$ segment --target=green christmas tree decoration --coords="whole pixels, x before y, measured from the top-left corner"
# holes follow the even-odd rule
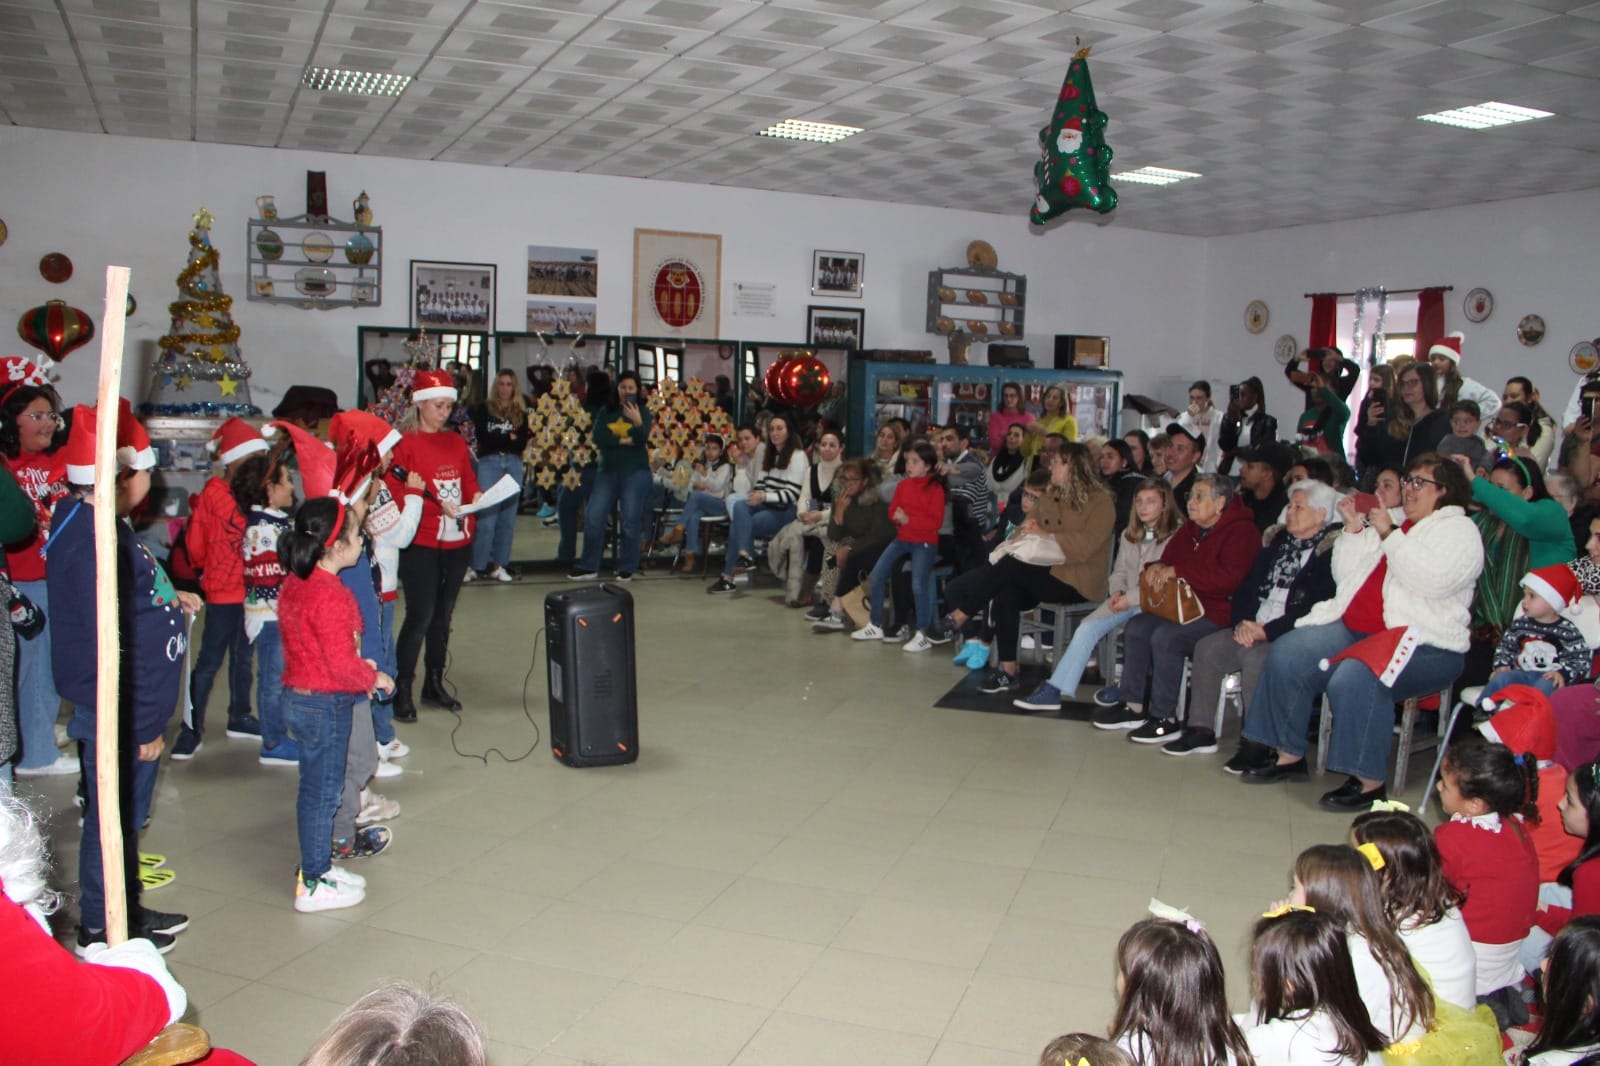
[[[1041,159],[1034,167],[1037,194],[1030,215],[1031,223],[1042,224],[1076,206],[1107,214],[1117,206],[1118,198],[1108,179],[1113,152],[1103,137],[1108,116],[1097,108],[1087,61],[1088,48],[1077,53],[1071,61],[1049,125],[1040,130]]]

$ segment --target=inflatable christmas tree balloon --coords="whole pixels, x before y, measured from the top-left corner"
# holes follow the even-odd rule
[[[215,218],[204,208],[194,215],[194,226],[188,237],[189,251],[185,267],[177,278],[178,298],[169,305],[171,323],[168,334],[159,339],[161,355],[154,366],[148,401],[140,408],[145,415],[209,418],[260,416],[260,409],[252,404],[248,382],[251,372],[240,355],[237,343],[241,332],[231,317],[232,298],[222,291],[218,270],[218,254],[211,243],[210,230]]]
[[[1036,197],[1030,216],[1032,222],[1039,225],[1077,206],[1107,214],[1117,206],[1117,194],[1108,181],[1112,151],[1103,138],[1108,116],[1097,108],[1087,62],[1088,48],[1076,54],[1070,64],[1049,125],[1040,130],[1041,159],[1035,166]]]

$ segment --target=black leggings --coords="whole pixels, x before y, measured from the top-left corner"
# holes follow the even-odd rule
[[[1076,589],[1052,576],[1046,566],[1023,563],[1008,555],[992,566],[981,567],[960,576],[947,584],[946,595],[950,607],[972,617],[988,613],[994,631],[999,662],[1015,662],[1017,658],[1021,613],[1043,602],[1073,604],[1086,602]]]
[[[470,560],[470,546],[464,545],[458,548],[446,549],[412,546],[400,551],[398,574],[405,597],[405,617],[397,638],[397,678],[408,682],[413,678],[418,654],[426,637],[425,669],[430,672],[444,671],[447,654],[451,621],[458,593]]]

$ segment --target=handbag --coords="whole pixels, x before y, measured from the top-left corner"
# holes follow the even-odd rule
[[[1140,575],[1140,608],[1143,613],[1150,614],[1181,625],[1185,625],[1204,616],[1204,607],[1188,582],[1181,578],[1174,578],[1166,583],[1160,591],[1153,590],[1148,568]]]
[[[841,609],[854,627],[858,629],[869,624],[871,620],[870,603],[865,585],[858,585],[840,597]]]

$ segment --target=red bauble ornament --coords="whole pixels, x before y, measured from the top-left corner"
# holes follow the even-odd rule
[[[793,405],[787,394],[786,370],[793,357],[785,355],[778,358],[770,365],[763,378],[765,390],[769,396],[778,403],[787,406]]]
[[[811,407],[820,403],[827,397],[831,383],[831,376],[825,364],[812,355],[803,355],[788,360],[782,376],[785,391],[788,397],[786,402],[795,407]]]
[[[64,300],[51,300],[45,304],[25,311],[18,321],[18,333],[22,340],[46,353],[51,359],[59,361],[76,349],[92,340],[95,334],[94,324],[86,313],[70,306]]]
[[[1073,197],[1077,196],[1081,189],[1081,183],[1076,177],[1069,175],[1062,179],[1059,186],[1063,194],[1069,197]]]

